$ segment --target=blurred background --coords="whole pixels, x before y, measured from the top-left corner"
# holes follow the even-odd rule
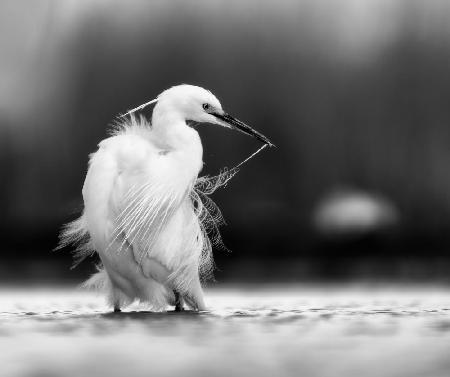
[[[206,87],[219,97],[225,109],[269,137],[278,147],[265,151],[247,163],[226,188],[213,194],[229,225],[221,229],[224,241],[232,253],[216,251],[218,282],[287,282],[315,280],[357,280],[448,281],[450,276],[450,2],[444,0],[281,0],[274,2],[252,0],[146,1],[78,0],[0,1],[0,183],[1,281],[80,281],[94,271],[94,263],[86,262],[72,271],[70,250],[54,252],[60,225],[77,217],[82,205],[81,193],[89,153],[94,152],[117,114],[151,99],[170,86],[185,82]],[[217,174],[221,168],[234,166],[261,146],[255,140],[225,129],[205,126],[198,128],[204,144],[204,174]]]

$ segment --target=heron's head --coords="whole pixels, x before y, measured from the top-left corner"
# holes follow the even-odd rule
[[[243,122],[233,117],[224,111],[218,99],[209,91],[203,88],[196,86],[184,84],[172,87],[164,91],[158,96],[152,119],[155,120],[155,116],[160,116],[171,113],[176,114],[187,122],[214,124],[238,130],[246,134],[256,138],[269,146],[273,146],[269,139]]]

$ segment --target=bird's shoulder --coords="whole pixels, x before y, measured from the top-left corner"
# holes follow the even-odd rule
[[[95,159],[96,155],[107,155],[121,164],[127,164],[152,159],[153,155],[155,157],[161,153],[161,148],[154,143],[151,129],[144,129],[142,128],[138,130],[119,132],[101,141],[98,145],[98,150],[90,157]]]

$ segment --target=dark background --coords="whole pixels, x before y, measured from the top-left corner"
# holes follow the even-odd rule
[[[217,95],[225,109],[269,137],[278,148],[266,150],[247,163],[226,188],[213,195],[229,225],[221,230],[226,244],[233,253],[217,251],[218,281],[293,281],[322,279],[355,279],[448,280],[450,269],[450,9],[449,1],[316,0],[263,2],[254,0],[236,1],[4,1],[0,1],[0,182],[1,280],[80,280],[94,270],[92,262],[70,271],[70,251],[52,252],[60,225],[75,218],[82,207],[81,191],[89,153],[95,151],[97,143],[107,135],[107,127],[117,114],[148,100],[170,86],[185,82],[206,87]],[[215,174],[223,167],[237,164],[260,146],[256,141],[225,129],[204,125],[199,130],[204,146],[205,174]]]

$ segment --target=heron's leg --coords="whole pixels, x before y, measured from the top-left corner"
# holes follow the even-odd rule
[[[183,299],[179,292],[175,290],[173,291],[175,298],[175,311],[178,312],[182,311],[184,310],[183,305]]]
[[[113,308],[113,312],[116,313],[121,312],[119,300],[117,297],[114,301]]]
[[[118,288],[114,287],[113,289],[112,287],[112,297],[113,309],[114,313],[122,312],[121,311],[121,302],[123,302],[124,301],[120,298],[124,295],[123,294]]]

